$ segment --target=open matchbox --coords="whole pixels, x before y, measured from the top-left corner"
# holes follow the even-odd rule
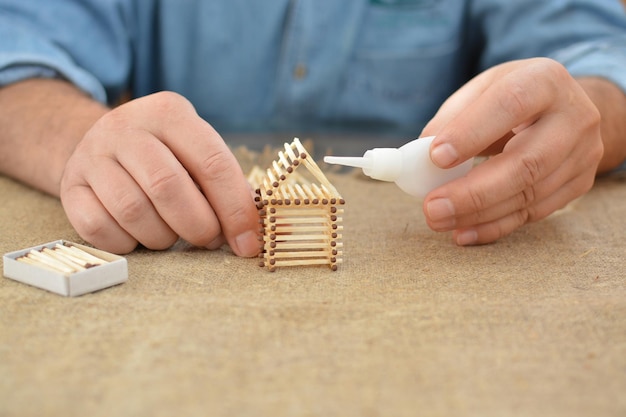
[[[8,253],[3,256],[3,273],[5,277],[65,296],[75,297],[126,282],[128,278],[128,271],[127,260],[123,257],[87,246],[63,240],[58,240],[37,246]],[[60,244],[64,246],[70,245],[105,262],[94,265],[89,265],[81,270],[73,272],[54,271],[43,266],[18,261],[18,258],[24,257],[33,251],[43,251],[47,248],[52,250]]]

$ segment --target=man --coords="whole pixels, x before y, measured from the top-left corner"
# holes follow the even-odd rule
[[[241,256],[253,256],[258,251],[256,214],[243,173],[217,131],[233,130],[313,129],[332,126],[402,130],[408,136],[437,135],[430,152],[434,163],[446,169],[480,153],[492,156],[466,176],[432,191],[424,200],[424,212],[431,229],[452,232],[459,246],[492,242],[529,222],[540,220],[589,190],[597,174],[616,168],[626,157],[626,17],[619,1],[472,0],[348,0],[196,1],[108,0],[38,2],[34,0],[0,0],[0,171],[60,198],[70,221],[84,239],[106,250],[125,254],[139,243],[154,249],[166,249],[180,237],[196,245],[215,248],[226,242]],[[111,107],[126,90],[135,98],[119,107]]]

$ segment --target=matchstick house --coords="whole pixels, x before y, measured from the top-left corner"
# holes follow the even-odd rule
[[[249,182],[256,190],[256,202],[260,217],[261,260],[259,265],[273,271],[278,267],[289,266],[327,264],[334,272],[341,261],[343,244],[341,241],[343,205],[345,201],[326,177],[298,139],[294,138],[291,144],[285,143],[284,150],[279,151],[277,158],[265,172],[258,168],[253,169],[248,178]]]

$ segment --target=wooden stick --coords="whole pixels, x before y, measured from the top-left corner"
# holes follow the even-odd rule
[[[310,259],[317,258],[324,259],[328,260],[330,256],[330,252],[326,252],[318,251],[314,252],[307,251],[303,252],[278,252],[273,255],[272,258],[277,259]]]
[[[298,156],[294,153],[291,145],[287,143],[285,143],[284,146],[287,154],[291,160],[291,164],[294,165],[295,165],[299,164],[298,160]]]
[[[273,250],[288,249],[290,250],[295,249],[326,249],[328,246],[328,242],[326,241],[324,242],[317,242],[313,243],[309,242],[302,243],[296,242],[276,242],[276,246]],[[344,243],[340,242],[336,242],[336,246],[332,248],[342,248]]]
[[[86,269],[86,263],[79,260],[75,261],[71,259],[66,255],[62,252],[58,250],[54,250],[46,247],[41,251],[50,256],[74,270],[74,272],[81,271]]]
[[[280,207],[271,207],[276,210],[272,213],[272,216],[277,218],[292,217],[298,218],[318,216],[318,220],[323,223],[324,217],[330,214],[338,215],[343,213],[343,209],[337,209],[334,214],[329,212],[331,211],[327,208],[318,207],[314,206],[300,207],[301,208],[286,206]]]
[[[87,261],[87,260],[79,258],[69,247],[60,244],[56,244],[54,250],[60,254],[67,257],[74,262],[86,268],[91,267],[96,265],[92,264]]]
[[[276,174],[281,181],[285,180],[286,178],[286,171],[281,167],[279,165],[276,161],[272,161],[272,165]]]
[[[76,256],[89,262],[95,265],[99,265],[107,263],[107,261],[106,261],[72,245],[68,245],[70,246],[64,246],[70,249]]]
[[[305,260],[276,260],[274,267],[275,266],[291,266],[312,265],[316,265],[329,264],[329,259],[307,259]],[[342,263],[342,259],[337,259],[335,263]]]
[[[271,169],[268,168],[266,172],[267,172],[267,176],[272,187],[273,188],[277,187],[279,183],[273,173]]]
[[[308,223],[306,224],[284,226],[280,227],[280,232],[276,233],[278,237],[279,236],[286,233],[295,234],[301,232],[317,232],[315,231],[324,232],[328,232],[328,225],[317,223],[319,225],[313,225]]]
[[[318,217],[310,217],[312,218],[301,217],[296,218],[292,217],[284,218],[275,218],[274,224],[278,227],[293,226],[300,225],[304,226],[309,225],[319,225],[328,224]]]
[[[27,255],[26,255],[16,258],[17,261],[47,270],[51,272],[58,273],[66,274],[64,271],[60,270],[40,261],[32,258]]]
[[[27,256],[32,259],[39,262],[49,266],[63,273],[71,273],[75,272],[74,269],[67,266],[53,258],[43,253],[33,249],[29,252]]]
[[[302,184],[302,187],[304,190],[309,196],[314,205],[318,203],[316,201],[318,200],[316,196],[311,189],[309,185],[310,184]]]
[[[314,183],[310,185],[317,198],[321,200],[326,199],[326,197],[322,191],[317,184]]]
[[[278,242],[295,241],[310,241],[314,242],[325,241],[335,239],[339,239],[342,237],[338,234],[336,238],[332,238],[332,237],[326,233],[320,233],[316,234],[297,234],[277,235],[273,234],[269,236],[265,236],[263,237],[265,241],[274,241]]]

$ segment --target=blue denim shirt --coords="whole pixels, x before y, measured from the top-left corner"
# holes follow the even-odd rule
[[[0,0],[0,86],[29,77],[63,77],[102,102],[114,103],[125,90],[135,97],[162,90],[178,91],[193,102],[200,115],[219,129],[310,129],[337,126],[370,129],[399,128],[417,134],[445,99],[474,74],[503,61],[546,55],[564,63],[574,76],[595,75],[610,79],[626,90],[626,16],[618,0],[301,0]]]

